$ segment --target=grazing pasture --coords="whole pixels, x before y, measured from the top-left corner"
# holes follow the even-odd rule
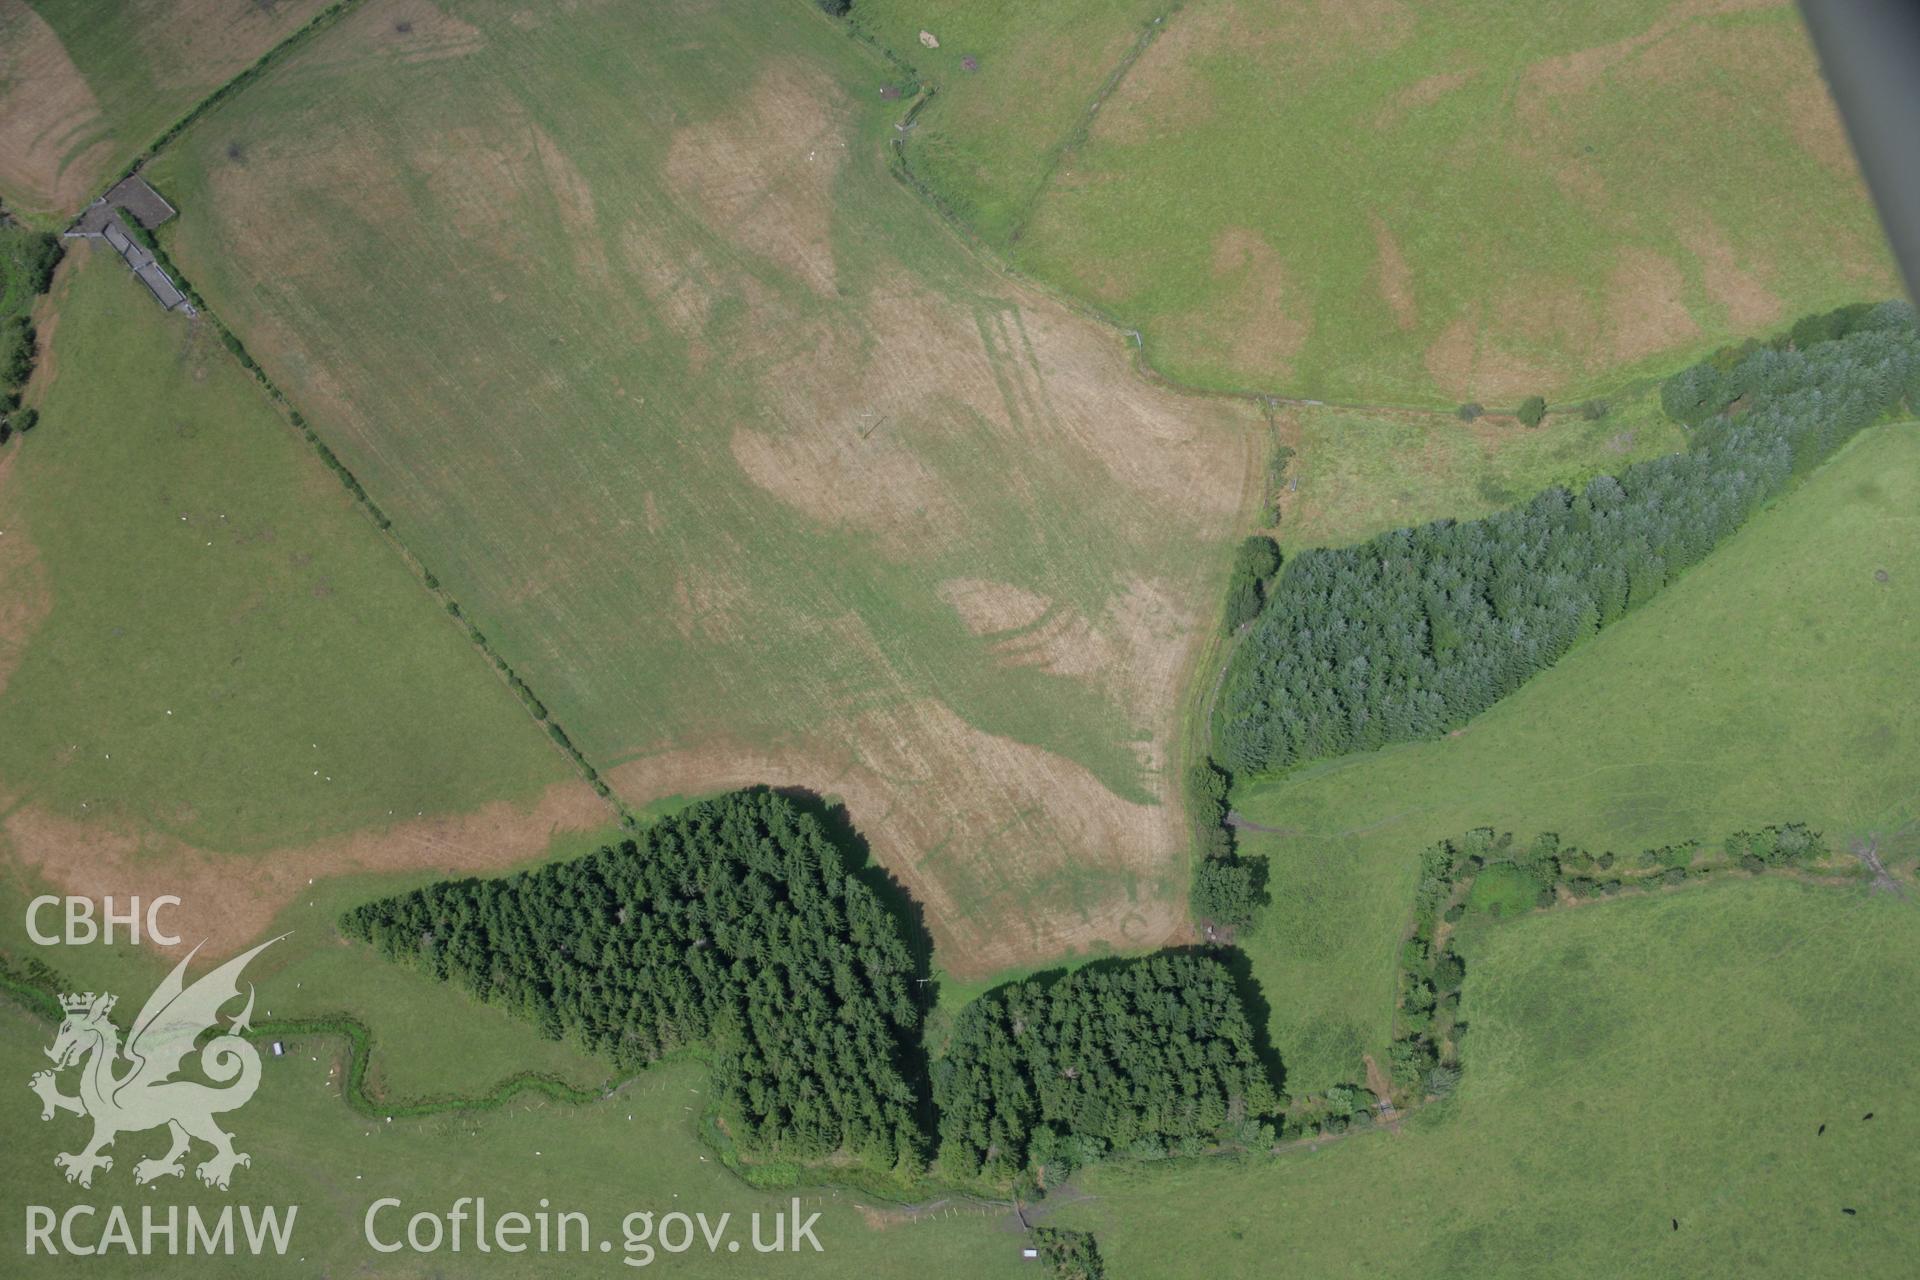
[[[1909,1103],[1920,1083],[1909,1029],[1920,1014],[1920,935],[1910,899],[1768,879],[1689,888],[1468,927],[1459,936],[1466,959],[1464,1077],[1453,1099],[1418,1111],[1398,1131],[1351,1134],[1317,1150],[1296,1148],[1277,1158],[1092,1170],[1079,1181],[1083,1197],[1042,1218],[1047,1224],[1092,1230],[1116,1273],[1137,1258],[1166,1278],[1258,1274],[1283,1257],[1288,1273],[1306,1276],[1605,1276],[1902,1275],[1920,1242],[1920,1226],[1906,1204],[1920,1122]]]
[[[848,17],[855,27],[940,87],[938,96],[921,115],[910,140],[913,171],[928,184],[945,208],[995,245],[1004,246],[1016,240],[1026,211],[1038,195],[1064,147],[1083,130],[1100,87],[1123,64],[1136,57],[1168,8],[1166,0],[1062,0],[1042,6],[999,0],[925,5],[888,0],[857,0]],[[929,28],[939,46],[929,49],[919,40],[919,31]]]
[[[1184,931],[1187,837],[1174,796],[1173,742],[1197,639],[1212,626],[1231,540],[1252,506],[1267,429],[1253,405],[1181,396],[1134,377],[1120,336],[985,268],[887,167],[900,105],[878,96],[898,70],[807,6],[585,6],[562,12],[372,0],[191,128],[153,170],[183,214],[166,232],[175,260],[392,518],[395,532],[436,573],[624,799],[633,804],[750,783],[803,786],[841,798],[878,857],[924,905],[944,969],[967,977],[1091,950],[1151,946]]]
[[[0,851],[11,874],[38,874],[65,891],[182,895],[184,929],[234,948],[260,931],[311,877],[382,869],[495,867],[543,853],[554,830],[604,826],[611,817],[343,490],[201,323],[163,313],[106,246],[87,243],[73,251],[51,298],[50,349],[35,377],[41,424],[0,451]]]
[[[1632,0],[1550,7],[1370,0],[1268,5],[1239,0],[1033,7],[1016,23],[980,21],[976,4],[860,0],[856,20],[906,57],[938,88],[905,146],[912,169],[1023,268],[1142,331],[1151,362],[1187,382],[1364,402],[1513,405],[1530,393],[1566,400],[1685,363],[1701,352],[1803,313],[1896,290],[1889,257],[1794,5],[1771,0]],[[1164,21],[1095,110],[1091,107],[1157,13]],[[942,40],[936,51],[913,42],[923,26]],[[963,52],[977,57],[977,74],[956,66]]]
[[[134,158],[181,115],[326,8],[325,0],[0,0],[0,198],[24,213],[52,220],[77,212],[115,170]]]
[[[1805,821],[1838,848],[1877,832],[1885,843],[1918,817],[1911,762],[1920,747],[1920,697],[1910,637],[1920,617],[1920,563],[1907,524],[1920,492],[1920,431],[1901,424],[1871,428],[1657,598],[1580,647],[1464,729],[1444,739],[1334,760],[1237,790],[1232,802],[1242,818],[1280,831],[1242,830],[1241,851],[1270,859],[1272,905],[1244,948],[1273,1008],[1272,1039],[1288,1064],[1290,1088],[1307,1091],[1354,1076],[1362,1053],[1382,1054],[1387,1041],[1398,936],[1407,923],[1421,848],[1475,826],[1530,834],[1546,828],[1588,852],[1617,854],[1779,822]]]
[[[700,1141],[698,1122],[708,1100],[705,1070],[693,1061],[666,1063],[590,1104],[567,1104],[526,1093],[495,1109],[387,1118],[350,1111],[339,1096],[344,1042],[340,1037],[290,1036],[286,1057],[265,1057],[259,1093],[224,1121],[253,1163],[235,1173],[231,1193],[202,1188],[190,1170],[207,1149],[194,1152],[187,1175],[136,1189],[130,1169],[136,1158],[165,1151],[165,1130],[122,1134],[115,1147],[115,1166],[85,1191],[66,1183],[51,1156],[80,1142],[85,1123],[67,1114],[43,1125],[24,1087],[5,1128],[14,1157],[0,1166],[0,1192],[16,1204],[100,1203],[126,1202],[138,1233],[140,1208],[197,1205],[209,1217],[234,1204],[300,1206],[288,1255],[263,1262],[247,1256],[167,1256],[165,1246],[138,1265],[141,1277],[240,1280],[277,1268],[304,1274],[527,1276],[530,1254],[476,1251],[470,1218],[458,1252],[376,1254],[363,1235],[364,1216],[378,1198],[399,1197],[405,1207],[381,1212],[375,1226],[382,1241],[404,1240],[408,1217],[419,1211],[445,1215],[460,1197],[485,1196],[489,1218],[512,1212],[586,1213],[594,1247],[539,1255],[538,1276],[599,1277],[628,1273],[624,1256],[679,1275],[737,1275],[763,1269],[798,1276],[962,1275],[994,1278],[1032,1276],[1017,1254],[1021,1237],[1005,1210],[949,1205],[917,1222],[886,1202],[850,1189],[752,1190]],[[55,1027],[0,996],[0,1067],[21,1082],[44,1065]],[[650,1234],[651,1253],[627,1252],[624,1219],[633,1212],[650,1213],[653,1233],[670,1213],[703,1214],[709,1228],[726,1232],[712,1254],[696,1227],[688,1253],[669,1252]],[[760,1239],[771,1243],[776,1212],[787,1219],[781,1237],[791,1240],[795,1195],[820,1244],[762,1259],[751,1250],[752,1213],[761,1213]],[[463,1021],[436,1044],[425,1068],[463,1073],[457,1060],[488,1023]],[[94,1274],[123,1260],[118,1254],[105,1259],[30,1259],[15,1275]],[[443,987],[411,974],[416,1008],[448,1001]],[[679,1246],[676,1223],[666,1237]]]
[[[1280,496],[1281,520],[1274,534],[1289,554],[1308,547],[1350,545],[1386,531],[1442,518],[1475,519],[1524,502],[1555,484],[1576,492],[1596,475],[1617,473],[1623,466],[1685,448],[1685,431],[1661,413],[1655,396],[1642,390],[1609,403],[1604,417],[1588,418],[1575,411],[1552,416],[1538,429],[1525,429],[1514,418],[1486,416],[1469,423],[1449,414],[1290,405],[1275,411],[1279,440],[1292,450]]]

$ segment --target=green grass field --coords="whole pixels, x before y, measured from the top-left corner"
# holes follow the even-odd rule
[[[5,575],[0,684],[0,841],[13,865],[67,866],[71,875],[164,880],[167,870],[217,877],[221,858],[253,859],[264,892],[269,866],[290,875],[302,848],[420,820],[463,816],[492,802],[532,803],[550,788],[586,791],[519,705],[348,496],[201,324],[163,314],[108,250],[79,247],[56,288],[51,355],[34,377],[43,421],[0,459],[0,573]],[[366,859],[345,845],[320,861],[354,866]],[[588,794],[580,823],[607,821]],[[449,851],[426,849],[419,860],[437,866]]]
[[[1911,1105],[1920,1077],[1907,1042],[1916,1016],[1920,945],[1912,901],[1768,879],[1697,887],[1473,926],[1460,935],[1467,962],[1465,1077],[1454,1099],[1416,1113],[1399,1133],[1372,1132],[1267,1159],[1094,1172],[1081,1179],[1087,1199],[1059,1209],[1048,1222],[1094,1230],[1113,1273],[1190,1277],[1272,1273],[1306,1276],[1900,1276],[1908,1271],[1920,1234],[1906,1194],[1920,1122]]]
[[[1089,107],[1112,70],[1136,55],[1143,37],[1167,8],[1165,0],[1081,0],[1038,6],[991,0],[985,3],[915,5],[889,0],[857,0],[848,18],[855,27],[940,87],[935,104],[923,111],[911,141],[914,169],[950,212],[996,246],[1012,242],[1065,144],[1085,127]],[[929,22],[938,48],[926,48],[919,35]]]
[[[1920,739],[1909,637],[1918,615],[1920,568],[1906,524],[1920,492],[1920,433],[1905,424],[1873,428],[1658,599],[1610,628],[1453,737],[1335,761],[1239,789],[1233,803],[1243,817],[1289,834],[1242,833],[1242,850],[1270,860],[1274,904],[1245,948],[1274,1011],[1272,1036],[1297,1091],[1356,1077],[1361,1053],[1381,1054],[1388,1039],[1397,941],[1407,919],[1421,848],[1479,825],[1529,835],[1544,828],[1589,851],[1630,855],[1649,847],[1778,822],[1805,821],[1839,847],[1856,835],[1894,832],[1916,816],[1912,758]]]
[[[910,59],[939,89],[906,146],[912,168],[1018,264],[1144,332],[1148,357],[1167,374],[1194,383],[1366,402],[1511,404],[1532,391],[1563,399],[1684,363],[1703,349],[1844,301],[1884,296],[1896,288],[1881,237],[1792,5],[1712,6],[1649,0],[1560,8],[1550,14],[1465,1],[1267,6],[1224,0],[1161,6],[1079,4],[996,23],[972,5],[861,0],[859,22]],[[1160,33],[1094,114],[1085,145],[1065,146],[1152,13],[1166,13]],[[942,39],[937,51],[916,44],[922,27]]]
[[[1539,882],[1517,866],[1496,864],[1477,875],[1464,903],[1468,911],[1501,917],[1521,914],[1538,906]]]
[[[72,215],[109,178],[193,106],[324,9],[329,0],[159,0],[135,5],[119,0],[12,0],[0,5],[0,197],[17,210],[50,222]]]
[[[1604,417],[1589,420],[1576,411],[1554,414],[1538,429],[1527,429],[1510,417],[1486,417],[1469,424],[1449,415],[1303,406],[1287,406],[1278,413],[1281,438],[1293,449],[1276,537],[1289,554],[1308,547],[1349,545],[1389,530],[1441,518],[1474,519],[1526,501],[1541,490],[1556,484],[1576,491],[1595,476],[1685,447],[1685,431],[1660,413],[1656,398],[1643,390],[1610,402]]]
[[[1174,396],[1133,379],[1121,338],[989,273],[887,168],[889,65],[804,5],[678,13],[618,6],[520,26],[506,7],[468,2],[442,19],[463,41],[426,59],[422,22],[400,32],[392,5],[361,8],[190,131],[153,172],[184,213],[166,232],[177,260],[583,749],[632,803],[746,782],[797,783],[842,797],[878,854],[925,904],[946,964],[977,974],[1068,952],[1156,943],[1183,925],[1185,836],[1171,802],[1169,755],[1195,637],[1211,625],[1231,539],[1266,431],[1251,405]]]
[[[671,1274],[736,1274],[762,1270],[799,1275],[1024,1275],[1017,1232],[1000,1227],[1001,1216],[965,1212],[876,1230],[857,1205],[875,1205],[870,1197],[847,1191],[754,1192],[726,1171],[696,1137],[693,1119],[704,1106],[705,1072],[693,1063],[660,1067],[603,1102],[577,1107],[531,1099],[494,1111],[385,1122],[348,1111],[330,1078],[337,1042],[296,1038],[285,1058],[269,1060],[258,1096],[228,1123],[254,1164],[237,1172],[232,1193],[203,1190],[191,1175],[135,1193],[127,1168],[165,1134],[125,1135],[114,1148],[121,1157],[88,1194],[68,1186],[51,1162],[54,1152],[74,1149],[85,1132],[70,1115],[42,1126],[23,1087],[6,1121],[10,1157],[0,1169],[0,1192],[10,1204],[68,1205],[79,1195],[100,1203],[198,1204],[214,1213],[225,1204],[301,1206],[287,1259],[159,1257],[139,1263],[141,1276],[250,1277],[273,1273],[498,1276],[603,1276],[633,1273],[622,1265],[622,1218],[631,1212],[728,1214],[743,1256],[708,1253],[696,1229],[693,1252],[653,1256]],[[406,1209],[379,1222],[388,1237],[404,1232],[407,1216],[425,1209],[444,1214],[458,1197],[484,1195],[494,1216],[514,1208],[532,1214],[546,1198],[554,1211],[581,1210],[615,1251],[515,1256],[464,1251],[383,1256],[363,1242],[362,1218],[376,1198],[400,1197]],[[823,1248],[765,1258],[751,1252],[747,1214],[765,1213],[764,1239],[795,1193],[822,1215],[813,1232]],[[0,1069],[21,1081],[45,1062],[38,1050],[52,1039],[52,1028],[0,997]],[[36,1259],[15,1263],[31,1275],[98,1274],[125,1259]],[[0,1229],[0,1239],[16,1259],[24,1248],[18,1211]],[[452,1057],[464,1040],[442,1040],[437,1055]]]

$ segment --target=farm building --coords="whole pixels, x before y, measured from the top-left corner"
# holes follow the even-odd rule
[[[195,311],[183,293],[146,248],[128,235],[120,220],[122,210],[140,227],[149,231],[175,216],[177,210],[137,174],[116,183],[105,195],[88,206],[65,234],[69,238],[103,239],[121,255],[129,267],[166,311],[181,310],[190,315]]]
[[[103,229],[101,237],[119,253],[137,278],[146,286],[164,309],[170,311],[180,308],[193,312],[184,295],[145,247],[132,240],[119,226],[109,223]]]

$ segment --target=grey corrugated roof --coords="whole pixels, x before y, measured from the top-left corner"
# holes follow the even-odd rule
[[[126,209],[142,227],[150,230],[175,216],[175,209],[141,177],[136,175],[128,177],[115,185],[105,195],[106,203]]]
[[[185,301],[185,297],[158,265],[150,261],[135,269],[135,274],[150,290],[165,309],[171,311]]]

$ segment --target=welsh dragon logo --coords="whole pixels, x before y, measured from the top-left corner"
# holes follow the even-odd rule
[[[250,1156],[237,1150],[214,1117],[241,1108],[256,1092],[260,1076],[259,1052],[245,1038],[254,1005],[253,986],[247,984],[245,1008],[222,1030],[218,1011],[240,995],[239,976],[249,961],[280,938],[274,938],[230,960],[187,987],[183,977],[198,947],[180,961],[147,1001],[131,1025],[125,1045],[109,1016],[118,997],[90,992],[60,997],[65,1017],[47,1054],[56,1066],[33,1074],[29,1086],[41,1098],[43,1122],[62,1110],[93,1119],[93,1138],[79,1152],[58,1154],[53,1160],[69,1181],[90,1188],[96,1170],[112,1170],[113,1159],[104,1153],[119,1134],[166,1126],[172,1139],[170,1149],[160,1158],[139,1160],[133,1167],[135,1181],[143,1185],[164,1176],[181,1177],[193,1138],[211,1145],[215,1153],[195,1169],[201,1182],[226,1190],[236,1166],[250,1165]],[[77,1065],[81,1067],[77,1096],[61,1094],[55,1074]],[[197,1053],[201,1080],[177,1078],[189,1057]],[[198,1048],[196,1043],[209,1029],[219,1033]]]

